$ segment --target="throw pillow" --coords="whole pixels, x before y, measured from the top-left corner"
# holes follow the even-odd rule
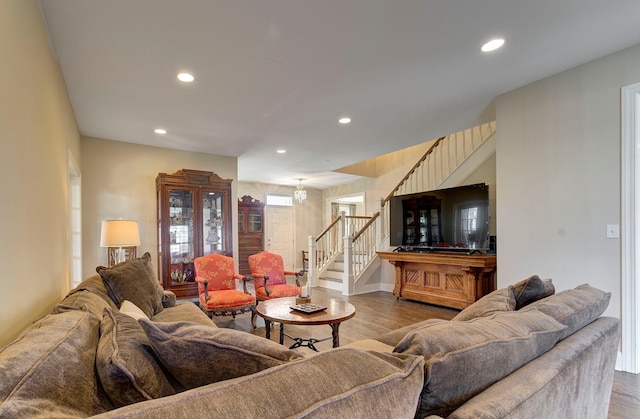
[[[109,295],[119,308],[124,300],[129,300],[141,309],[150,318],[163,309],[162,303],[164,292],[162,288],[156,279],[150,272],[146,265],[151,256],[147,252],[143,257],[123,262],[112,267],[108,268],[100,266],[96,268],[104,283],[108,291]]]
[[[422,355],[425,360],[425,372],[424,385],[419,404],[418,416],[438,415],[445,417],[462,404],[494,383],[552,348],[559,339],[562,332],[566,327],[534,308],[526,312],[510,311],[499,312],[487,317],[481,317],[466,321],[458,321],[428,325],[409,334],[395,347],[394,352],[406,354]]]
[[[30,327],[16,340],[0,349],[0,418],[35,417],[51,418],[56,417],[89,417],[113,408],[101,391],[95,369],[96,348],[98,344],[99,318],[88,311],[70,310],[55,314],[50,314],[38,321]]]
[[[602,291],[587,284],[583,284],[574,289],[566,290],[538,301],[531,304],[530,307],[537,309],[567,326],[567,328],[563,333],[561,339],[565,338],[600,317],[606,309],[610,301],[611,293]]]
[[[128,315],[137,321],[138,319],[143,318],[149,319],[145,313],[138,307],[134,304],[128,300],[124,300],[122,304],[119,311],[124,314]]]
[[[197,387],[211,383],[250,374],[300,358],[300,355],[276,343],[248,333],[231,329],[217,328],[189,322],[158,323],[143,319],[138,321],[146,333],[154,352],[165,368],[182,386],[184,390]]]
[[[413,418],[422,386],[424,361],[421,357],[342,348],[336,348],[313,356],[272,368],[250,375],[193,389],[179,395],[144,402],[144,406],[134,405],[124,407],[108,415],[114,417],[126,417],[183,418],[194,417],[225,418]],[[207,362],[205,358],[200,364],[205,369]],[[208,365],[215,365],[215,360],[211,360]]]
[[[555,289],[550,279],[541,280],[538,275],[533,275],[513,285],[514,293],[516,300],[516,305],[515,309],[518,310],[527,305],[533,302],[549,296],[555,294]]]
[[[96,364],[97,372],[103,387],[109,397],[116,407],[175,394],[175,390],[168,380],[164,372],[155,358],[151,347],[145,334],[135,318],[106,308],[100,326],[101,334],[98,346]]]
[[[452,320],[457,321],[461,321],[470,320],[477,317],[485,317],[497,312],[508,311],[514,311],[516,306],[516,301],[512,286],[507,286],[509,287],[496,290],[486,295],[457,314]]]

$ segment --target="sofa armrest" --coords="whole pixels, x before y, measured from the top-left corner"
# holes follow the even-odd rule
[[[173,307],[176,305],[176,295],[172,291],[164,290],[164,294],[162,300],[162,304],[164,308]]]

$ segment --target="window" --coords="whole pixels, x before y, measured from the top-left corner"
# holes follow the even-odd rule
[[[473,248],[484,248],[487,231],[486,210],[484,206],[476,204],[470,204],[458,207],[456,212],[455,235],[456,244],[462,244],[466,247]]]
[[[266,200],[266,205],[279,206],[285,206],[292,207],[293,205],[293,199],[291,196],[271,195],[267,195]]]

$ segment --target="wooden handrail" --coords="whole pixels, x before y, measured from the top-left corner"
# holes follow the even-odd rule
[[[380,216],[380,212],[378,211],[371,216],[368,222],[354,235],[353,240],[354,241],[358,239],[360,235],[362,235],[365,230]]]
[[[316,239],[316,243],[317,242],[329,231],[330,231],[333,226],[338,223],[338,222],[342,216],[340,215],[327,227],[326,227]]]
[[[368,219],[372,217],[370,216],[345,216],[345,218],[354,219]]]
[[[397,191],[422,163],[446,137],[446,135],[437,139],[434,143],[421,158],[412,168],[402,179],[386,198],[381,202],[381,207],[384,207],[388,201],[392,198]]]

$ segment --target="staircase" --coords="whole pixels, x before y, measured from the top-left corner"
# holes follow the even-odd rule
[[[336,290],[342,291],[342,287],[344,274],[344,253],[339,253],[335,260],[328,265],[327,268],[323,271],[322,275],[318,277],[317,285],[321,287]]]
[[[317,238],[309,237],[309,279],[313,285],[341,291],[345,295],[350,295],[378,290],[380,285],[371,280],[371,274],[379,268],[380,262],[376,252],[388,243],[389,227],[389,200],[394,196],[414,193],[456,186],[495,152],[495,120],[482,125],[437,139],[428,150],[409,171],[387,197],[380,201],[380,209],[370,216],[347,216],[342,212]]]

